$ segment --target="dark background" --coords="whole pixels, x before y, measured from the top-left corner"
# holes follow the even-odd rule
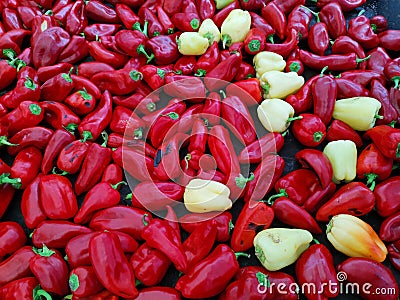
[[[378,14],[382,14],[387,18],[390,29],[400,29],[400,1],[396,0],[373,0],[367,2],[363,7],[358,9],[353,13],[345,15],[347,19],[356,16],[361,9],[365,9],[365,15],[371,17]],[[285,138],[285,147],[280,151],[280,155],[285,159],[285,174],[299,167],[294,158],[295,153],[303,148],[293,137],[290,132]],[[13,201],[3,218],[2,221],[6,221],[11,220],[19,222],[25,228],[27,235],[31,232],[25,227],[20,208],[20,203],[22,192],[17,191]],[[326,238],[326,234],[314,235],[314,237],[329,248],[334,257],[335,266],[347,258],[347,257],[334,249]],[[361,218],[373,227],[376,232],[379,232],[379,227],[383,220],[374,210],[369,214]],[[171,267],[161,285],[170,286],[174,286],[178,278],[178,272],[172,267]],[[260,265],[254,253],[254,248],[248,251],[251,255],[251,259],[241,258],[239,260],[241,266]],[[243,205],[241,201],[237,201],[234,205],[231,212],[235,221]],[[398,282],[400,282],[400,273],[390,263],[388,258],[383,263],[392,270]],[[7,155],[4,147],[0,153],[0,157],[10,164],[12,163],[12,158]],[[130,192],[129,187],[124,187],[121,191],[121,203],[128,204],[123,200],[126,194]],[[294,276],[294,264],[280,271],[286,272]],[[359,299],[354,295],[341,295],[335,299]],[[288,227],[275,220],[271,227]],[[314,75],[311,71],[307,70],[304,76],[308,78]],[[309,2],[307,6],[316,11],[318,10]],[[257,116],[254,108],[252,113],[257,121]],[[325,229],[326,224],[320,224],[321,228]],[[183,239],[188,236],[183,232]],[[70,179],[74,180],[76,176],[71,176]],[[80,196],[80,204],[84,198]],[[301,294],[299,299],[305,299]],[[319,148],[323,149],[323,145]]]

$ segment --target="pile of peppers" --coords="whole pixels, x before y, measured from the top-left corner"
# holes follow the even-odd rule
[[[326,288],[334,284],[369,284],[388,293],[370,294],[373,290],[359,290],[361,299],[398,299],[400,262],[400,120],[400,29],[389,28],[385,16],[367,17],[362,9],[367,0],[314,0],[310,3],[299,0],[0,0],[0,299],[14,300],[69,299],[77,300],[160,299],[327,299],[339,296],[340,290]],[[296,140],[302,148],[291,158],[280,154]],[[370,215],[378,215],[382,223],[372,226],[367,221]],[[338,264],[333,258],[339,252],[347,258]],[[24,222],[15,222],[16,209]],[[316,289],[300,289],[311,283]]]

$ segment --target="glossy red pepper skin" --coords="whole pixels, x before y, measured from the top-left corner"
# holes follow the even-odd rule
[[[123,95],[131,93],[136,89],[137,83],[142,78],[142,74],[135,70],[129,71],[121,69],[123,70],[112,71],[110,72],[101,72],[94,75],[91,79],[92,82],[100,88],[103,92],[107,90],[113,95]]]
[[[2,12],[2,14],[3,24],[6,31],[9,31],[15,29],[22,29],[23,27],[22,21],[21,20],[19,16],[17,11],[12,9],[6,8],[4,8]]]
[[[96,99],[89,93],[88,93],[84,90],[80,90],[70,95],[66,98],[64,102],[72,111],[78,115],[83,116],[81,115],[86,115],[95,109],[96,101]]]
[[[187,100],[194,103],[202,102],[206,96],[205,85],[203,81],[199,78],[188,76],[179,75],[175,75],[171,73],[165,75],[165,81],[166,85],[164,87],[164,92],[172,97],[176,97],[183,100]]]
[[[396,213],[400,211],[400,204],[394,200],[398,192],[398,188],[400,185],[400,176],[395,176],[390,178],[389,178],[384,181],[380,183],[375,187],[374,192],[376,199],[376,208],[379,215],[383,217],[387,217]]]
[[[227,17],[232,10],[241,8],[240,3],[238,0],[234,0],[233,2],[226,6],[222,9],[217,12],[212,18],[217,27],[220,28],[223,22]]]
[[[360,182],[352,182],[342,187],[333,195],[331,199],[320,208],[317,213],[316,218],[319,221],[328,222],[331,217],[335,215],[343,213],[348,214],[355,216],[360,216],[364,215],[368,213],[374,208],[375,202],[375,197],[373,192],[364,184]]]
[[[31,6],[33,7],[27,6],[18,6],[17,9],[18,14],[23,24],[27,29],[31,29],[32,25],[33,18],[37,15],[41,15],[41,12],[39,8],[37,7]]]
[[[287,38],[282,44],[278,44],[266,43],[265,48],[266,51],[269,51],[274,52],[284,57],[285,58],[289,56],[297,46],[299,41],[298,36],[298,34],[295,29],[292,28],[287,34]]]
[[[312,18],[312,14],[310,11],[299,5],[299,6],[294,7],[291,11],[288,17],[288,23],[287,27],[289,32],[291,29],[295,29],[298,34],[300,40],[307,39],[309,32],[309,26]],[[283,1],[281,5],[284,5]]]
[[[297,54],[293,54],[295,55],[292,54],[297,52],[296,50],[290,54],[286,62],[285,72],[295,72],[299,75],[302,75],[304,72],[305,71],[303,63],[302,63]]]
[[[296,276],[300,284],[310,283],[314,283],[318,291],[322,291],[322,294],[318,293],[318,295],[306,290],[305,295],[309,300],[320,299],[325,297],[330,299],[339,295],[339,289],[331,289],[327,288],[328,284],[332,284],[334,286],[339,284],[334,264],[333,257],[327,247],[321,244],[314,244],[302,254],[296,263]]]
[[[254,238],[257,233],[255,228],[261,228],[265,229],[269,228],[274,218],[274,210],[262,202],[258,202],[248,201],[245,205],[241,211],[237,220],[233,231],[230,245],[234,251],[247,251],[253,246],[253,242]]]
[[[135,138],[140,138],[142,137],[145,126],[144,122],[134,112],[128,108],[120,106],[118,106],[114,109],[112,118],[110,123],[110,127],[111,131],[116,133],[123,134],[127,130],[133,133]]]
[[[171,20],[175,25],[179,31],[186,32],[192,32],[198,30],[200,23],[199,17],[197,13],[188,13],[180,12],[182,13],[177,13],[172,16]]]
[[[211,92],[213,93],[209,93],[208,97],[206,98],[203,106],[202,117],[208,120],[208,122],[212,125],[217,125],[220,123],[220,119],[221,109],[222,104],[220,95],[216,92]]]
[[[74,83],[73,91],[77,91],[84,90],[84,89],[89,93],[96,99],[99,99],[102,95],[100,90],[93,82],[86,78],[81,76],[79,76],[72,74],[71,77]]]
[[[119,23],[119,19],[116,12],[113,8],[107,6],[101,2],[96,0],[94,0],[85,5],[85,10],[87,17],[97,22],[112,23]]]
[[[270,154],[279,152],[282,148],[284,144],[284,140],[283,136],[279,133],[269,133],[250,144],[245,147],[240,153],[238,157],[239,162],[242,164],[255,163],[259,163],[266,156]]]
[[[227,96],[239,97],[242,103],[243,103],[247,106],[253,106],[261,102],[263,98],[262,97],[262,89],[260,85],[260,80],[253,78],[248,78],[250,79],[241,80],[227,86],[226,91]]]
[[[212,253],[203,260],[191,268],[190,271],[179,279],[175,287],[179,291],[181,292],[184,297],[192,297],[205,298],[214,296],[222,292],[232,278],[239,269],[239,266],[234,253],[227,245],[218,245]],[[220,268],[221,265],[224,265],[224,268]]]
[[[329,123],[332,117],[335,103],[337,96],[337,85],[334,79],[329,76],[321,75],[321,77],[317,79],[314,83],[312,87],[312,92],[314,108],[314,114],[320,117],[322,122],[326,125]]]
[[[0,87],[2,90],[7,87],[16,79],[17,75],[17,69],[14,67],[9,65],[9,64],[6,60],[2,60],[1,62],[0,60],[0,76],[1,82]]]
[[[317,70],[321,70],[321,66],[327,66],[329,70],[334,71],[339,71],[339,72],[348,70],[352,70],[356,69],[360,61],[357,57],[355,53],[344,54],[342,55],[334,54],[323,56],[316,55],[311,53],[304,50],[299,50],[299,56],[302,62],[307,66],[313,69]]]
[[[387,26],[388,26],[386,17],[385,17],[381,15],[375,15],[370,19],[370,23],[373,31],[376,33],[380,33],[386,30],[387,30]]]
[[[354,18],[349,21],[348,35],[355,40],[360,43],[363,48],[367,49],[371,49],[377,47],[379,43],[379,39],[377,34],[373,30],[371,26],[370,21],[366,16],[362,15]]]
[[[391,244],[387,247],[391,264],[398,270],[400,270],[400,242],[398,241],[396,242]]]
[[[261,11],[262,17],[266,20],[268,20],[271,25],[276,31],[278,37],[282,40],[285,38],[287,30],[287,21],[286,17],[284,13],[278,5],[274,2],[271,2],[264,6]]]
[[[384,74],[388,80],[395,82],[394,83],[394,88],[398,88],[400,81],[400,61],[398,60],[394,60],[386,63],[384,67]]]
[[[89,146],[88,142],[84,142],[81,140],[74,140],[73,142],[65,146],[60,152],[58,156],[57,163],[57,168],[68,173],[73,174],[77,173],[80,169],[83,161],[86,157]]]
[[[47,145],[53,133],[53,131],[47,128],[36,126],[37,127],[32,127],[24,129],[20,131],[12,137],[10,138],[9,142],[13,144],[17,144],[20,146],[9,146],[7,150],[10,155],[15,155],[25,147],[34,146],[40,149],[44,149]]]
[[[41,99],[45,101],[49,101],[62,102],[70,93],[74,87],[74,83],[70,75],[66,73],[61,73],[47,80],[41,87]]]
[[[32,272],[38,280],[42,288],[49,292],[62,296],[67,294],[69,290],[68,285],[68,267],[66,263],[61,255],[58,251],[49,249],[43,244],[43,249],[39,249],[35,250],[36,255],[31,259],[29,265]]]
[[[256,77],[256,73],[254,68],[253,65],[251,65],[243,61],[242,61],[240,65],[239,70],[234,79],[236,82],[239,81],[245,80],[247,79]]]
[[[389,158],[395,159],[400,157],[400,152],[399,148],[400,140],[400,130],[387,125],[380,125],[370,129],[364,134],[364,138],[371,139],[373,142],[382,153],[385,156]]]
[[[325,6],[330,3],[334,2],[338,3],[344,12],[348,12],[351,11],[360,6],[366,2],[366,0],[357,0],[353,1],[345,0],[318,0],[316,3],[318,8],[321,8]]]
[[[371,295],[367,293],[361,292],[362,297],[367,300],[378,299],[386,299],[393,300],[398,298],[398,285],[394,277],[392,272],[386,267],[380,263],[366,258],[349,258],[340,264],[337,269],[340,272],[345,272],[347,275],[347,282],[361,284],[361,285],[366,282],[370,282],[374,286],[388,289],[389,288],[395,289],[393,295]]]
[[[24,191],[22,195],[21,205],[21,209],[25,224],[30,229],[36,228],[39,223],[43,221],[47,218],[41,206],[39,195],[39,189],[40,175],[34,179],[27,187]]]
[[[391,104],[396,110],[399,116],[398,120],[396,121],[399,122],[400,120],[400,100],[399,102],[400,96],[400,90],[393,87],[391,87],[389,91],[389,99]]]
[[[42,159],[42,154],[40,150],[34,147],[27,147],[20,151],[15,158],[15,159],[11,168],[10,174],[11,178],[20,178],[21,189],[24,189],[32,182],[39,172]]]
[[[101,284],[97,279],[96,275],[92,267],[86,266],[82,266],[73,269],[70,274],[69,281],[69,285],[71,289],[73,296],[80,297],[85,297],[96,294],[103,290],[103,286]]]
[[[277,181],[283,174],[285,162],[281,156],[272,154],[264,157],[261,162],[254,171],[254,179],[248,183],[243,197],[246,202],[251,200],[258,201],[262,199],[266,194],[270,192]],[[274,169],[274,173],[270,171]]]
[[[108,164],[104,170],[102,177],[100,181],[102,182],[106,182],[112,185],[115,185],[120,182],[123,181],[123,171],[121,167],[114,163],[110,164]],[[120,186],[118,186],[117,189],[118,191],[120,188]]]
[[[65,27],[69,34],[73,35],[77,35],[84,30],[84,28],[88,26],[88,22],[87,15],[85,12],[85,5],[84,1],[80,0],[79,0],[74,3],[69,12],[67,12],[65,20]]]
[[[361,147],[363,144],[363,142],[359,134],[347,124],[339,120],[333,120],[331,124],[328,128],[327,131],[326,140],[328,141],[345,140],[349,140],[353,141],[356,145],[357,147]]]
[[[33,299],[34,291],[34,290],[38,285],[39,284],[36,278],[34,277],[26,277],[11,282],[8,284],[0,288],[0,297],[4,298],[5,299],[15,300],[20,299]]]
[[[196,76],[203,76],[210,72],[213,68],[215,68],[220,61],[220,51],[218,47],[218,43],[214,41],[211,45],[203,55],[198,58],[195,68]]]
[[[383,241],[388,242],[395,242],[400,239],[400,213],[395,213],[397,214],[392,215],[386,219],[384,221],[381,225],[380,229],[379,236]]]
[[[273,36],[271,35],[275,34],[275,30],[265,19],[254,12],[249,12],[251,16],[251,26],[252,28],[256,28],[262,31],[266,37]]]
[[[90,79],[92,76],[98,73],[108,71],[114,71],[114,68],[105,63],[98,62],[92,61],[94,62],[85,62],[81,63],[78,67],[78,72],[79,76],[82,76]]]
[[[218,92],[218,91],[226,86],[227,82],[231,82],[235,77],[239,69],[242,60],[241,56],[236,54],[232,54],[225,60],[223,60],[217,65],[206,75],[205,84],[209,91],[214,91]],[[207,79],[210,78],[210,80]]]
[[[80,36],[73,36],[70,42],[69,43],[60,54],[57,61],[61,62],[75,64],[79,62],[85,58],[88,54],[89,52],[88,43],[84,37]]]
[[[127,298],[134,298],[139,294],[135,286],[135,276],[132,268],[124,254],[119,240],[117,235],[111,232],[102,232],[97,235],[92,237],[89,244],[89,256],[93,266],[93,268],[100,283],[110,291],[119,296]]]
[[[69,74],[68,73],[73,67],[74,66],[69,63],[60,63],[50,66],[40,67],[37,72],[37,75],[41,83],[42,82],[43,83],[55,76],[59,74],[65,73]]]
[[[152,90],[156,90],[161,87],[165,84],[165,71],[153,65],[144,65],[146,66],[142,66],[139,70],[141,74],[142,72],[143,78],[143,79],[149,86]]]
[[[10,222],[1,222],[0,237],[0,257],[3,257],[9,254],[13,253],[25,245],[26,241],[27,240],[23,229],[18,223],[9,221]]]
[[[148,300],[160,298],[167,300],[179,300],[181,299],[181,295],[175,289],[168,287],[164,287],[158,286],[160,287],[152,287],[141,289],[137,298],[135,299],[140,300]]]
[[[356,97],[360,97],[364,96],[365,97],[369,96],[369,91],[360,84],[355,83],[349,80],[341,78],[335,78],[335,79],[337,86],[338,91],[337,92],[337,99],[343,99]]]
[[[197,10],[199,14],[201,20],[204,20],[208,18],[213,19],[211,18],[215,15],[216,7],[215,2],[210,0],[195,0],[196,4]]]
[[[117,24],[98,23],[87,26],[84,30],[84,34],[86,39],[90,41],[92,41],[96,40],[96,35],[99,39],[103,36],[115,35],[115,33],[119,30],[121,26]]]
[[[70,40],[69,34],[63,29],[59,27],[52,27],[39,34],[36,40],[32,45],[33,53],[32,51],[33,63],[36,68],[37,68],[54,64],[57,60],[63,49],[66,47]]]
[[[128,61],[128,57],[125,55],[112,51],[108,50],[103,44],[97,41],[93,41],[88,43],[89,50],[89,54],[95,59],[93,60],[101,62],[108,64],[112,67],[116,69],[117,69],[121,67]]]
[[[156,36],[148,40],[146,44],[146,49],[148,49],[154,54],[156,65],[167,65],[175,62],[179,58],[179,53],[177,44],[173,35],[163,36],[165,35],[159,35],[161,36]]]
[[[37,103],[30,101],[24,101],[19,104],[17,108],[13,110],[3,117],[4,121],[8,123],[9,129],[9,134],[13,135],[20,131],[20,130],[38,125],[43,119],[44,115],[44,111],[39,103]]]
[[[256,28],[252,28],[247,34],[244,41],[245,49],[246,53],[255,55],[256,54],[264,50],[266,37],[264,31],[260,29]]]
[[[5,260],[0,263],[0,283],[2,286],[15,280],[25,277],[31,276],[32,273],[29,267],[29,262],[35,255],[30,246],[25,246],[20,248]]]
[[[298,115],[303,118],[293,122],[292,129],[293,134],[299,142],[305,146],[310,147],[316,147],[324,141],[326,134],[326,125],[322,122],[321,118],[313,114],[308,114],[307,113]]]
[[[288,198],[282,197],[279,198],[273,203],[272,208],[274,211],[276,218],[280,221],[293,227],[307,230],[313,233],[320,234],[323,232],[313,217],[303,208],[298,205]]]
[[[289,95],[286,99],[287,102],[292,105],[296,113],[301,113],[311,109],[313,107],[312,88],[315,82],[320,76],[318,75],[311,78],[302,86],[298,92],[292,95]]]
[[[77,205],[77,201],[70,182],[67,178],[59,175],[51,174],[53,175],[45,175],[40,178],[39,188],[40,190],[40,200],[44,211],[47,216],[52,219],[68,219],[74,216],[78,209]]]
[[[45,220],[38,225],[32,235],[32,241],[35,246],[38,247],[42,246],[44,244],[49,244],[49,247],[54,248],[64,248],[71,239],[75,237],[80,235],[85,234],[92,232],[92,230],[86,227],[81,226],[67,221],[57,220]]]
[[[310,28],[309,33],[308,40],[307,38],[308,45],[311,51],[316,54],[319,55],[323,56],[326,50],[328,49],[329,45],[329,37],[327,25],[324,23],[320,22],[315,24]]]
[[[399,43],[400,41],[400,31],[398,30],[387,30],[377,35],[379,38],[379,46],[384,48],[386,50],[395,51],[399,51],[400,49]]]
[[[80,123],[80,118],[64,104],[57,102],[45,101],[41,103],[44,110],[44,121],[48,124],[57,129],[69,128],[72,123],[76,125]]]
[[[89,227],[94,230],[101,231],[106,230],[115,231],[119,231],[128,234],[137,240],[142,240],[141,233],[145,226],[144,225],[142,220],[144,217],[147,221],[151,219],[151,215],[147,215],[145,211],[141,209],[124,206],[115,206],[110,208],[104,209],[94,214],[90,222]]]
[[[346,35],[346,21],[341,7],[338,3],[334,2],[330,2],[330,3],[324,6],[321,10],[319,14],[321,21],[327,25],[329,34],[331,38],[335,39],[341,36]]]
[[[195,68],[197,62],[196,57],[197,56],[182,56],[182,57],[178,59],[174,65],[174,68],[175,72],[181,73],[184,75],[192,75]]]

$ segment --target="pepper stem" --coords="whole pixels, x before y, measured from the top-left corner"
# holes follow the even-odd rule
[[[107,132],[106,131],[102,131],[104,132],[101,132],[101,137],[102,137],[104,142],[100,145],[103,147],[106,147],[107,146],[108,136]]]
[[[131,200],[132,198],[132,193],[130,193],[126,195],[125,200]]]
[[[376,33],[378,28],[376,24],[371,24],[371,28],[374,33]]]
[[[326,234],[330,233],[331,230],[333,226],[333,219],[331,219],[327,226],[326,233]]]
[[[59,171],[61,172],[57,172],[57,168],[55,167],[53,167],[52,172],[52,174],[61,175],[59,176],[64,176],[69,174],[70,173],[62,170]]]
[[[251,52],[256,52],[260,50],[261,45],[260,41],[255,39],[256,40],[252,40],[248,43],[248,47]]]
[[[269,94],[270,88],[271,88],[268,82],[264,82],[266,83],[261,84],[262,89],[263,89],[265,94]]]
[[[160,116],[165,116],[171,118],[169,119],[175,120],[179,119],[179,114],[175,112],[169,112],[171,113],[163,114]]]
[[[150,112],[152,112],[156,110],[156,104],[154,102],[150,102],[146,105],[146,109]]]
[[[4,56],[13,61],[14,60],[16,56],[16,52],[12,49],[11,48],[9,49],[3,49],[2,52]]]
[[[371,55],[370,55],[366,57],[361,59],[357,57],[356,58],[356,62],[357,64],[360,63],[364,62],[370,59],[371,57]]]
[[[303,116],[299,116],[295,117],[289,118],[287,120],[287,123],[297,120],[299,120],[303,119]]]
[[[196,73],[193,75],[199,77],[203,77],[205,76],[207,72],[206,71],[202,69],[198,69]]]
[[[132,80],[134,81],[138,81],[143,79],[143,74],[140,72],[136,70],[131,70],[133,71],[130,71],[129,75]]]
[[[135,286],[138,286],[142,284],[142,282],[140,280],[136,279],[135,282]]]
[[[250,258],[250,254],[249,254],[242,252],[235,252],[236,259],[238,259],[240,257],[245,257]]]
[[[41,107],[37,104],[31,104],[30,106],[29,104],[29,109],[32,114],[35,115],[40,115],[40,114],[42,111]]]
[[[142,218],[142,221],[145,226],[148,226],[149,223],[146,221],[146,217],[148,217],[148,215],[149,214],[145,213]]]
[[[19,144],[15,144],[11,143],[7,140],[7,136],[0,136],[0,145],[13,146],[11,147],[18,146],[19,146]]]
[[[233,220],[230,220],[228,225],[229,229],[228,228],[229,235],[231,232],[235,227],[232,221]]]
[[[373,191],[376,185],[376,180],[378,177],[378,175],[373,173],[367,173],[369,174],[365,174],[364,176],[367,180],[366,185],[369,186],[370,190]]]
[[[145,49],[143,44],[140,44],[137,48],[137,50],[136,50],[138,54],[144,54],[147,59],[147,63],[150,63],[154,58],[155,57],[153,53],[150,55],[147,53]]]
[[[114,185],[111,185],[112,188],[116,190],[120,187],[119,186],[123,185],[127,185],[128,184],[124,181],[122,181]]]
[[[82,140],[80,141],[85,142],[89,139],[91,139],[89,140],[93,139],[93,136],[91,132],[89,131],[83,131],[82,136]]]
[[[193,156],[189,153],[184,157],[185,165],[185,169],[188,170],[189,166],[189,161],[192,157]]]
[[[279,189],[279,193],[271,196],[271,198],[270,196],[266,202],[269,205],[271,205],[275,202],[272,200],[282,197],[288,197],[288,195],[285,189]]]
[[[0,184],[9,184],[13,186],[13,187],[17,189],[21,188],[21,179],[19,178],[12,178],[8,177],[11,175],[8,173],[4,173],[0,175]]]
[[[250,176],[247,178],[246,178],[241,174],[239,174],[239,176],[235,178],[236,185],[241,189],[244,189],[247,183],[255,179],[254,173],[250,173]]]
[[[398,89],[400,84],[400,76],[394,76],[393,78],[392,76],[392,81],[393,81],[395,85],[394,86],[395,89]]]
[[[43,248],[41,249],[33,247],[32,249],[34,253],[39,255],[43,257],[49,257],[56,253],[54,250],[50,250],[45,244],[43,244]]]
[[[320,21],[319,13],[317,13],[305,6],[301,5],[301,7],[307,10],[312,13],[312,15],[316,17],[318,24]],[[319,0],[312,0],[316,2]]]
[[[292,62],[289,66],[290,71],[295,72],[297,73],[301,68],[300,64],[297,62]]]
[[[138,128],[134,130],[133,138],[137,140],[140,139],[144,138],[143,137],[143,128],[141,127]]]
[[[274,34],[272,34],[268,36],[267,39],[271,44],[275,44],[274,38]]]
[[[66,126],[64,126],[64,129],[71,133],[75,133],[74,132],[78,127],[78,125],[73,123],[71,123]]]
[[[365,9],[362,9],[357,16],[361,16],[365,13]]]
[[[37,84],[35,84],[33,80],[28,76],[26,76],[26,81],[24,82],[24,86],[29,89],[31,90],[35,90],[37,88]]]
[[[320,77],[324,77],[323,76],[326,70],[328,70],[328,66],[326,66],[321,70]]]
[[[313,240],[315,244],[320,244],[320,243],[315,237]]]
[[[231,37],[227,34],[224,34],[222,35],[223,49],[227,48],[226,47],[226,46],[230,46],[232,41]]]
[[[374,117],[374,118],[379,119],[383,119],[384,117],[380,115],[377,113],[376,113]]]
[[[199,20],[196,18],[195,18],[191,20],[190,23],[191,26],[193,30],[197,30],[199,28],[200,24]]]
[[[223,99],[225,99],[227,97],[225,91],[224,90],[220,90],[220,93]]]
[[[43,296],[46,300],[52,300],[52,299],[51,295],[44,290],[42,289],[40,285],[37,285],[33,291],[33,299],[36,300],[41,300]]]
[[[313,140],[316,142],[320,142],[324,136],[324,134],[320,131],[316,132],[313,134]]]

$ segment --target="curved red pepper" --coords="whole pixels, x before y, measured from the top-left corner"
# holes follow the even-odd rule
[[[371,139],[373,142],[382,153],[385,156],[393,159],[400,158],[400,130],[387,125],[380,125],[370,129],[364,134],[364,138]]]
[[[392,215],[386,219],[384,221],[381,225],[379,235],[382,240],[388,242],[394,242],[400,239],[400,213],[395,213],[397,214]]]
[[[74,297],[85,297],[93,295],[103,290],[104,287],[101,284],[97,279],[96,275],[92,267],[86,266],[81,266],[72,270],[70,274],[69,281],[69,285],[71,289],[72,293]]]
[[[190,152],[197,150],[201,153],[204,153],[206,148],[208,135],[208,129],[205,123],[202,119],[197,119],[194,123],[193,125],[189,143],[188,150]]]
[[[89,18],[97,22],[112,23],[119,23],[120,21],[115,10],[99,1],[95,0],[90,0],[85,6],[85,12],[88,18]]]
[[[335,78],[338,90],[337,93],[337,99],[343,99],[357,97],[363,97],[361,96],[368,97],[369,95],[369,91],[360,84],[354,82],[346,79],[340,78]]]
[[[86,6],[83,0],[77,0],[73,5],[70,10],[71,11],[66,12],[65,23],[65,27],[68,32],[72,35],[77,35],[82,32],[84,28],[88,26],[88,21],[85,9]]]
[[[102,177],[100,181],[102,182],[106,182],[112,185],[115,185],[123,180],[123,172],[121,167],[114,163],[115,164],[108,164],[108,165],[104,170]],[[121,188],[118,185],[117,190]]]
[[[307,41],[310,49],[313,53],[314,53],[322,56],[328,48],[329,46],[329,41],[328,28],[326,24],[321,22],[319,22],[310,27],[309,34]]]
[[[384,69],[384,73],[387,79],[394,82],[394,88],[398,88],[400,83],[400,61],[398,60],[392,60],[394,61],[389,61],[385,64]]]
[[[84,76],[82,77],[90,78],[94,75],[101,72],[110,71],[114,71],[114,68],[105,63],[98,62],[92,61],[94,62],[85,62],[81,63],[78,67],[78,72],[79,76]]]
[[[136,298],[138,292],[135,286],[135,276],[132,268],[124,254],[119,240],[117,235],[111,232],[102,232],[97,235],[92,237],[89,244],[89,256],[98,280],[100,281],[103,286],[116,295],[127,298]]]
[[[76,128],[77,124],[81,122],[79,117],[65,105],[61,103],[49,101],[45,101],[40,103],[44,110],[44,121],[50,125],[54,128],[60,130],[66,127],[68,130]]]
[[[380,81],[383,84],[387,83],[383,75],[375,71],[371,70],[351,70],[353,71],[349,71],[341,73],[341,78],[349,80],[362,85],[365,87],[370,83],[372,79],[376,79]]]
[[[100,88],[103,92],[107,90],[114,95],[123,95],[128,94],[132,92],[136,89],[136,82],[142,79],[142,74],[135,70],[128,71],[123,69],[115,71],[107,72],[101,72],[94,75],[91,79],[92,82]]]
[[[108,64],[112,67],[116,69],[117,69],[121,67],[128,61],[128,57],[122,54],[111,51],[106,49],[104,45],[97,41],[93,41],[88,43],[89,51],[90,55],[95,59],[93,60],[101,62]]]
[[[69,73],[61,73],[45,81],[41,87],[41,99],[45,101],[51,101],[62,102],[70,93],[74,87],[74,83]],[[73,70],[71,68],[70,72]]]
[[[42,159],[42,154],[40,150],[34,147],[28,147],[23,149],[16,155],[15,159],[11,168],[10,174],[11,178],[19,178],[18,182],[20,183],[20,188],[24,189],[32,182],[39,172]],[[2,182],[2,179],[0,179],[0,182]]]
[[[175,39],[175,35],[170,35],[166,36],[161,34],[160,36],[156,36],[152,38],[147,41],[146,46],[154,55],[156,64],[159,65],[167,65],[173,63],[178,59],[179,55],[178,46]]]
[[[384,181],[380,183],[375,187],[374,192],[376,199],[376,208],[379,215],[383,217],[387,217],[396,213],[400,211],[400,203],[397,201],[395,201],[399,190],[400,184],[400,176],[395,176],[390,178],[389,178]]]
[[[379,39],[379,45],[385,49],[386,50],[395,51],[399,51],[400,49],[399,43],[400,41],[400,30],[386,30],[378,35]]]
[[[314,83],[312,87],[312,92],[314,108],[314,113],[321,118],[322,122],[327,125],[330,121],[332,117],[335,104],[337,96],[337,85],[335,81],[332,77],[323,75],[323,71],[327,68],[325,67],[322,72],[320,76]]]
[[[281,44],[266,43],[265,46],[265,50],[268,51],[274,52],[286,58],[287,57],[289,56],[291,52],[295,49],[298,44],[299,41],[298,34],[295,29],[292,28],[287,34],[287,39]]]
[[[268,20],[271,25],[276,31],[276,32],[278,36],[282,41],[285,37],[287,32],[287,20],[285,15],[280,6],[278,6],[276,2],[271,2],[269,3],[263,7],[261,11],[262,17],[266,20]]]
[[[221,27],[223,22],[227,17],[232,10],[241,8],[240,3],[238,0],[234,0],[233,2],[226,6],[215,14],[212,18],[217,27],[219,28]]]
[[[40,67],[37,72],[37,75],[40,81],[43,83],[59,74],[66,73],[68,73],[73,67],[73,65],[69,63],[59,63],[54,65],[48,66]]]
[[[122,26],[118,24],[111,24],[97,23],[87,26],[84,30],[85,39],[92,41],[96,40],[96,36],[101,38],[102,36],[115,35],[120,28]]]
[[[239,70],[242,59],[240,55],[232,54],[225,60],[223,60],[217,65],[208,73],[206,74],[205,78],[205,85],[209,91],[218,91],[226,86],[227,82],[231,82],[235,77]]]
[[[355,40],[360,43],[363,48],[367,49],[371,49],[377,47],[379,43],[379,39],[377,34],[373,30],[371,26],[370,21],[366,16],[362,15],[355,17],[349,21],[349,26],[347,32],[348,35]]]
[[[292,130],[293,134],[299,142],[305,146],[310,147],[316,147],[324,141],[326,134],[326,125],[322,122],[321,118],[313,114],[309,114],[305,113],[298,116],[302,118],[295,121],[292,126]]]
[[[275,30],[264,18],[253,12],[249,12],[251,16],[251,26],[252,28],[256,28],[262,31],[267,38],[275,34]]]
[[[327,131],[326,140],[328,141],[345,140],[349,140],[353,141],[356,145],[357,147],[361,147],[363,144],[363,142],[359,134],[347,124],[339,120],[333,120],[331,124],[328,128]]]
[[[14,156],[20,151],[24,148],[31,146],[35,146],[36,148],[43,149],[46,147],[53,133],[52,129],[45,128],[36,126],[38,127],[32,127],[24,129],[20,131],[12,137],[9,141],[10,143],[19,146],[9,146],[7,150],[9,154]]]
[[[312,88],[315,82],[320,76],[316,75],[318,76],[314,76],[307,81],[300,89],[297,93],[288,96],[285,101],[292,105],[296,113],[301,113],[311,109],[313,107]]]
[[[140,18],[132,10],[129,6],[123,3],[117,3],[115,6],[115,10],[118,17],[126,28],[128,29],[132,29],[135,23],[139,22]]]
[[[316,215],[316,220],[323,222],[328,222],[330,218],[338,214],[347,214],[355,216],[360,216],[364,215],[368,213],[374,208],[375,202],[375,197],[373,192],[364,184],[360,182],[352,182],[345,185],[338,190],[327,203],[324,204],[318,211]]]
[[[245,147],[240,153],[238,157],[240,163],[243,164],[256,163],[260,162],[266,156],[270,154],[279,152],[282,148],[284,144],[284,140],[283,136],[279,133],[269,133],[250,144]]]
[[[327,202],[327,200],[331,198],[331,196],[335,193],[336,189],[336,186],[332,181],[327,187],[321,190],[317,191],[311,196],[306,200],[302,207],[311,213],[315,213],[323,204]]]
[[[78,36],[73,36],[70,42],[69,43],[60,54],[57,61],[61,62],[75,64],[79,62],[85,58],[88,54],[89,52],[88,43],[84,37]]]
[[[398,270],[400,270],[400,242],[398,241],[396,242],[391,244],[387,247],[391,264]]]
[[[39,188],[40,176],[38,176],[30,183],[24,191],[22,195],[21,204],[21,209],[25,224],[30,229],[36,228],[39,224],[47,218],[41,206],[39,195]]]
[[[329,34],[331,38],[335,39],[341,36],[346,35],[346,21],[342,10],[340,5],[336,2],[331,2],[324,6],[319,13],[319,17],[321,21],[327,25]]]
[[[288,17],[288,23],[287,27],[289,32],[291,29],[295,29],[297,33],[300,40],[305,39],[307,39],[309,31],[309,27],[312,17],[312,13],[301,4],[297,6],[290,10],[290,13]],[[282,5],[284,5],[284,3],[282,0]],[[301,1],[296,1],[299,2],[303,2]]]
[[[369,59],[367,57],[363,59],[358,58],[355,53],[344,54],[342,55],[334,54],[323,56],[316,55],[311,53],[304,50],[299,50],[299,56],[302,62],[307,66],[313,69],[317,70],[321,70],[321,66],[327,66],[330,71],[340,71],[338,72],[349,70],[353,70],[357,68],[358,64],[363,62]]]
[[[13,253],[25,245],[27,239],[24,231],[22,227],[18,223],[9,221],[10,222],[1,222],[0,235],[0,257],[3,257],[9,254]]]
[[[29,267],[29,263],[31,259],[36,255],[32,250],[32,246],[25,246],[20,248],[5,260],[0,263],[0,285],[4,285],[13,281],[24,277],[31,276],[32,273]]]
[[[220,51],[218,47],[218,43],[214,41],[204,54],[198,58],[194,71],[195,69],[195,76],[204,76],[217,66],[217,65],[220,61]]]
[[[165,76],[165,81],[166,85],[164,87],[164,92],[172,97],[176,97],[182,100],[186,100],[192,102],[202,102],[206,96],[205,83],[207,86],[207,82],[204,83],[202,79],[194,77],[181,75],[175,75],[170,73]]]

